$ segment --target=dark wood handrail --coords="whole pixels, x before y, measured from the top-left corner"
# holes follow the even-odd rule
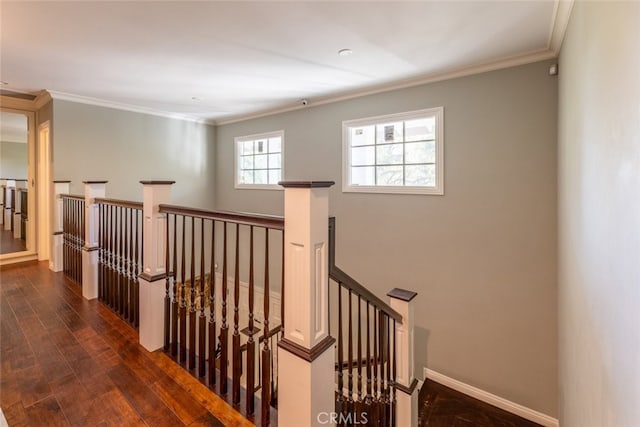
[[[275,328],[270,330],[267,336],[267,339],[269,339],[281,331],[281,325],[279,325]],[[243,352],[247,350],[247,345],[246,343],[241,346],[240,347],[240,351]],[[261,343],[264,341],[265,337],[261,335],[260,334],[258,342]]]
[[[284,230],[284,217],[249,213],[199,209],[165,204],[159,205],[159,211],[163,213],[187,216],[198,218],[208,219],[255,226],[263,227],[271,229]]]
[[[123,207],[128,208],[139,209],[143,209],[143,203],[141,202],[130,201],[117,199],[105,198],[95,198],[95,204],[104,204]]]
[[[59,196],[60,198],[64,198],[80,200],[85,200],[85,196],[83,195],[78,195],[64,194],[60,194]]]
[[[339,268],[335,264],[335,217],[329,217],[329,277],[351,291],[357,296],[361,297],[393,319],[400,324],[402,324],[402,316],[393,309],[386,303],[379,298],[353,278]]]

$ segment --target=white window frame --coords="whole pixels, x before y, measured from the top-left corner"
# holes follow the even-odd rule
[[[284,180],[284,147],[285,145],[284,130],[275,131],[236,137],[234,139],[234,185],[235,189],[279,190],[283,190],[283,188],[277,184],[244,184],[239,182],[239,176],[240,172],[239,163],[240,153],[239,148],[242,143],[246,141],[260,139],[277,137],[281,137],[281,180]]]
[[[344,192],[403,194],[444,195],[444,110],[442,106],[434,108],[377,116],[353,120],[343,121],[342,126],[343,151],[342,190]],[[350,137],[349,128],[374,125],[392,121],[402,121],[434,116],[436,121],[435,141],[436,147],[436,183],[435,187],[413,186],[368,186],[351,184],[351,162]]]

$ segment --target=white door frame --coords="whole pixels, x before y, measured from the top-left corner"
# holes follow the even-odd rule
[[[38,245],[37,252],[39,261],[50,259],[51,241],[52,206],[51,201],[51,143],[50,144],[51,125],[49,119],[38,126],[37,169],[37,177],[38,217]]]

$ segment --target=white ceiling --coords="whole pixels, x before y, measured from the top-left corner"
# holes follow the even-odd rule
[[[222,121],[263,112],[298,107],[301,99],[309,99],[309,105],[364,91],[381,90],[390,85],[405,85],[445,76],[449,72],[465,73],[480,65],[482,70],[553,57],[567,22],[562,11],[565,2],[537,0],[533,1],[413,1],[343,2],[339,1],[171,2],[1,2],[0,75],[6,89],[33,92],[48,90],[56,97],[146,111],[173,113],[193,118]],[[341,48],[351,48],[354,54],[344,58],[336,53]]]
[[[27,124],[27,117],[23,114],[4,112],[0,112],[0,141],[5,142],[27,143],[27,137],[28,133]]]

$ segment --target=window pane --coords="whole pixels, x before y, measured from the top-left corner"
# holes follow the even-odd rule
[[[376,146],[377,151],[377,155],[376,164],[403,164],[403,144],[391,144],[389,145]]]
[[[372,145],[375,143],[375,126],[366,126],[362,127],[350,128],[350,136],[351,146]]]
[[[241,171],[240,174],[240,183],[243,184],[253,184],[253,172],[254,171],[251,170],[247,171]]]
[[[255,157],[254,164],[254,168],[257,169],[267,169],[267,157],[269,157],[265,154],[266,155],[256,155]]]
[[[380,166],[376,168],[377,176],[377,185],[388,186],[403,186],[403,166]]]
[[[268,168],[271,169],[277,169],[281,168],[281,155],[282,154],[279,153],[275,154],[269,154],[268,157]]]
[[[435,139],[435,117],[430,117],[422,119],[409,120],[405,122],[405,133],[406,131],[405,140],[409,141],[430,140]]]
[[[431,187],[435,186],[435,165],[409,165],[405,167],[405,173],[406,185],[411,186],[427,186]]]
[[[255,149],[255,154],[260,153],[266,153],[267,151],[267,140],[265,139],[255,140],[254,150]]]
[[[246,141],[242,142],[242,154],[245,155],[253,154],[254,150],[254,141],[250,140],[252,141]]]
[[[281,139],[282,138],[279,137],[275,138],[269,138],[269,140],[268,145],[269,143],[268,152],[271,153],[280,153],[281,151]]]
[[[369,146],[367,147],[359,147],[351,149],[351,166],[366,165],[375,165],[375,146]]]
[[[268,182],[268,171],[266,170],[256,170],[254,175],[255,179],[254,183],[257,184],[267,184]]]
[[[253,169],[254,160],[254,156],[250,155],[251,156],[241,156],[241,169],[245,170],[248,169]]]
[[[405,164],[422,163],[435,163],[435,141],[410,143],[405,144]]]
[[[268,174],[269,184],[278,184],[279,181],[281,181],[281,170],[279,169],[273,169],[268,171]]]
[[[372,165],[371,167],[351,167],[351,185],[375,185],[375,169]]]
[[[376,143],[380,144],[383,143],[403,142],[403,122],[397,122],[395,123],[390,123],[377,125]]]

